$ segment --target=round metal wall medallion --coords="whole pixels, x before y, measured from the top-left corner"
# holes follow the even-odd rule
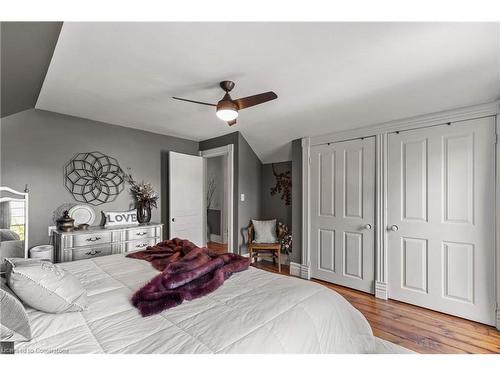
[[[66,187],[78,202],[88,203],[96,206],[105,203],[114,201],[124,188],[124,173],[115,158],[106,155],[100,152],[78,153],[65,167],[65,183]]]

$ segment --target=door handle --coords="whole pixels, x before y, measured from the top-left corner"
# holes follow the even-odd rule
[[[394,232],[398,231],[399,229],[400,228],[396,225],[392,225],[389,229]]]
[[[363,227],[363,229],[370,230],[372,229],[372,225],[370,224],[365,224]]]

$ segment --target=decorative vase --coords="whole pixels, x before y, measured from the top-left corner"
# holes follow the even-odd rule
[[[147,202],[138,202],[137,205],[137,219],[140,224],[149,223],[151,219],[151,207],[149,203]]]
[[[56,225],[57,223],[57,227],[60,231],[67,232],[72,231],[74,228],[74,219],[71,218],[67,210],[65,210],[62,217],[57,220]]]

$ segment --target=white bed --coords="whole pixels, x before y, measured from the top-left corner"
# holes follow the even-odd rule
[[[375,338],[366,319],[340,295],[316,283],[271,273],[251,267],[246,271],[232,275],[219,289],[205,297],[188,302],[154,316],[143,318],[129,301],[131,294],[158,273],[148,262],[127,258],[122,255],[114,255],[60,264],[80,279],[88,291],[89,307],[86,311],[61,314],[48,314],[28,308],[28,313],[32,323],[33,338],[30,342],[18,343],[15,348],[18,353],[48,352],[61,353],[396,353],[407,352],[403,348]]]

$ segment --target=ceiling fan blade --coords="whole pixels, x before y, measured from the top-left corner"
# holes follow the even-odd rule
[[[263,93],[255,95],[237,99],[233,100],[238,106],[240,110],[246,108],[267,102],[268,101],[273,100],[277,98],[277,96],[274,92],[270,91],[270,92]]]
[[[216,104],[214,104],[203,102],[193,100],[185,99],[177,97],[172,97],[172,98],[177,100],[189,102],[197,104],[212,106],[216,106]]]
[[[229,121],[227,122],[229,126],[232,126],[236,124],[237,122],[237,120],[235,119],[231,121]]]

